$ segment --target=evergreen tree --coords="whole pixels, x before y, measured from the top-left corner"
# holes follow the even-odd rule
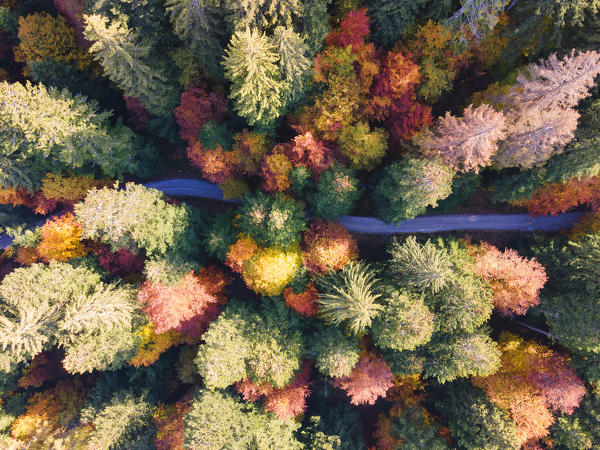
[[[149,112],[157,116],[169,117],[172,111],[178,102],[179,94],[175,83],[170,83],[167,74],[159,68],[150,64],[150,43],[140,41],[128,28],[122,19],[116,20],[109,24],[107,18],[99,15],[89,15],[84,17],[86,21],[85,38],[93,42],[89,50],[95,54],[95,59],[101,64],[108,77],[124,91],[125,95],[136,98],[147,108]]]
[[[300,100],[304,93],[306,81],[312,62],[307,56],[309,49],[301,36],[294,32],[291,27],[286,27],[278,26],[274,31],[273,37],[279,56],[279,65],[282,79],[287,85],[288,91],[283,103],[288,104]]]
[[[71,95],[65,90],[61,91],[39,85],[1,82],[0,87],[0,97],[14,99],[10,104],[5,102],[0,105],[0,159],[1,177],[6,186],[33,188],[39,186],[40,175],[47,171],[59,171],[66,168],[73,170],[89,170],[96,164],[109,176],[119,176],[125,173],[143,172],[144,157],[152,155],[152,149],[145,149],[133,132],[119,121],[112,127],[109,122],[110,113],[98,111],[96,102],[86,102],[84,97]]]
[[[270,125],[281,113],[284,106],[284,98],[290,87],[282,78],[280,70],[276,63],[280,60],[275,44],[266,35],[255,30],[246,29],[245,31],[239,31],[234,34],[225,52],[223,63],[226,78],[232,83],[230,96],[235,102],[235,110],[252,125]]]
[[[229,394],[219,391],[210,391],[202,389],[197,389],[192,396],[191,406],[185,417],[184,433],[185,441],[182,448],[191,449],[259,448],[283,448],[292,450],[302,448],[300,442],[295,438],[294,433],[299,426],[293,421],[284,421],[276,418],[272,415],[264,412],[252,404],[243,403]]]
[[[198,224],[198,215],[187,205],[176,205],[167,203],[160,191],[131,183],[127,183],[123,189],[94,189],[88,192],[86,199],[75,206],[76,216],[82,227],[82,237],[97,239],[111,246],[111,250],[127,249],[135,253],[144,249],[148,255],[159,255],[172,254],[193,255],[198,252],[198,240],[194,232]]]
[[[347,336],[337,328],[331,327],[325,327],[313,336],[310,344],[311,352],[315,357],[317,369],[324,375],[328,377],[341,377],[350,375],[353,368],[359,361],[360,351],[357,340]]]
[[[218,13],[218,2],[194,0],[167,0],[165,4],[174,28],[175,33],[179,36],[194,53],[210,74],[218,78],[222,78],[222,70],[219,63],[223,49],[223,25]]]
[[[374,318],[380,313],[382,307],[378,299],[382,296],[377,291],[377,284],[379,280],[375,278],[375,272],[366,264],[362,262],[351,262],[338,272],[333,272],[326,276],[316,280],[321,293],[318,301],[320,306],[319,310],[322,317],[335,325],[345,325],[352,334],[359,335],[364,334],[370,326]]]

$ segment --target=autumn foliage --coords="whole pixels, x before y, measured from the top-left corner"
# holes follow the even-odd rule
[[[64,215],[50,219],[41,227],[41,241],[36,249],[39,256],[45,260],[67,261],[69,259],[84,256],[88,251],[81,242],[81,226],[70,212]]]
[[[531,440],[536,440],[548,435],[550,426],[554,421],[551,409],[571,414],[579,404],[585,393],[585,388],[582,381],[568,364],[568,358],[534,342],[528,342],[517,336],[505,332],[500,335],[499,344],[502,353],[500,370],[487,377],[476,377],[473,383],[486,391],[490,400],[510,413],[517,427],[517,433],[522,443]]]
[[[222,299],[223,278],[214,272],[217,282],[215,284],[219,290],[215,293],[215,287],[210,286],[210,280],[201,278],[192,271],[184,276],[177,284],[170,286],[159,283],[153,284],[145,282],[138,293],[138,301],[143,305],[142,309],[156,326],[155,333],[160,334],[172,329],[194,337],[199,336],[206,328],[209,322],[216,317],[219,311],[219,303]]]
[[[280,419],[290,419],[304,412],[307,409],[306,400],[310,392],[310,382],[309,380],[312,363],[304,360],[301,370],[290,384],[282,388],[277,389],[268,383],[257,384],[246,378],[235,385],[236,389],[243,397],[247,401],[253,401],[264,400],[265,409],[272,412]]]
[[[157,429],[156,438],[154,442],[157,450],[176,450],[183,449],[184,439],[184,416],[189,409],[190,394],[186,394],[183,398],[174,404],[167,406],[161,405],[153,412],[153,420]]]
[[[355,240],[343,226],[335,222],[326,222],[318,219],[313,221],[309,229],[303,234],[302,245],[304,264],[310,271],[321,274],[325,274],[331,270],[337,271],[353,259],[358,258],[358,247]]]
[[[276,146],[271,154],[265,157],[261,166],[261,176],[263,180],[263,189],[268,192],[282,192],[288,189],[292,183],[288,175],[292,169],[292,165],[288,157],[283,152],[279,151],[280,146]]]
[[[180,129],[179,133],[182,139],[192,143],[197,139],[199,131],[206,122],[214,120],[219,121],[223,120],[225,116],[227,105],[225,98],[221,95],[214,92],[207,92],[206,88],[198,87],[192,87],[181,94],[179,106],[173,111]]]
[[[316,315],[318,311],[318,304],[317,302],[319,294],[316,288],[310,282],[301,293],[296,294],[290,286],[284,290],[284,298],[286,305],[304,316],[308,317]]]
[[[159,359],[160,355],[171,347],[190,342],[190,338],[174,330],[169,330],[162,333],[155,333],[155,325],[151,322],[142,327],[139,333],[142,337],[136,354],[128,363],[135,367],[145,366],[146,367],[151,365]]]
[[[203,149],[200,141],[195,141],[193,144],[187,147],[187,155],[192,164],[201,170],[203,177],[207,180],[214,183],[222,183],[228,178],[236,174],[238,170],[235,158],[235,154],[231,151],[226,151],[219,145],[214,149]]]
[[[503,315],[508,316],[525,314],[529,308],[540,303],[539,292],[547,281],[547,277],[543,266],[533,258],[527,259],[520,256],[516,251],[508,249],[503,252],[485,242],[479,250],[476,256],[476,271],[489,282],[494,295],[493,299],[496,309]]]
[[[145,258],[143,252],[136,254],[126,249],[121,249],[113,253],[108,246],[102,246],[97,252],[98,259],[100,266],[114,276],[125,276],[132,273],[140,272],[144,267]]]
[[[62,362],[60,352],[54,351],[52,352],[46,352],[37,354],[23,372],[23,376],[18,381],[18,386],[23,388],[32,387],[41,387],[44,382],[54,380],[63,376],[67,373],[62,366]]]
[[[255,254],[258,249],[256,242],[251,238],[243,235],[238,237],[238,240],[230,246],[225,263],[233,272],[241,273],[244,271],[245,263]]]
[[[333,154],[332,150],[328,148],[321,142],[315,139],[311,132],[309,132],[296,136],[289,145],[286,145],[284,151],[295,168],[301,165],[308,167],[314,175],[319,175],[331,166],[334,160]]]
[[[101,188],[111,184],[111,180],[96,180],[93,175],[86,175],[82,176],[72,175],[63,175],[51,173],[47,173],[42,180],[42,186],[40,190],[41,195],[46,199],[71,205],[84,199],[88,191],[94,188]]]
[[[332,383],[336,387],[345,391],[350,398],[350,403],[354,405],[373,404],[380,397],[385,397],[388,390],[392,387],[394,377],[384,359],[374,355],[368,355],[361,358],[350,375],[345,377],[335,378]]]

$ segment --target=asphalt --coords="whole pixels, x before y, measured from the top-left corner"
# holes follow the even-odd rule
[[[530,232],[535,231],[554,232],[570,228],[584,214],[578,212],[547,216],[532,217],[527,214],[482,214],[472,215],[464,214],[430,215],[402,221],[398,224],[388,224],[372,217],[342,216],[337,220],[351,232],[366,234],[430,233],[453,231],[517,231]],[[144,186],[159,190],[170,196],[179,197],[193,197],[224,201],[234,203],[240,203],[236,200],[224,200],[222,190],[216,185],[205,181],[194,179],[170,179],[147,183]],[[5,234],[0,234],[0,248],[8,248],[12,243],[12,238]]]

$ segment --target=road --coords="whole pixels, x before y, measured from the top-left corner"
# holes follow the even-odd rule
[[[532,217],[527,214],[480,214],[476,215],[460,214],[436,215],[424,216],[402,221],[398,224],[387,224],[377,219],[369,217],[341,216],[338,221],[351,232],[367,234],[426,233],[453,231],[523,231],[528,232],[535,231],[554,232],[570,228],[583,213],[568,213],[552,216],[544,216]],[[147,183],[144,186],[157,189],[168,195],[178,197],[197,197],[239,203],[235,200],[224,200],[221,189],[217,185],[200,180],[192,179],[171,179]],[[0,248],[6,248],[10,246],[13,239],[5,234],[0,234]]]

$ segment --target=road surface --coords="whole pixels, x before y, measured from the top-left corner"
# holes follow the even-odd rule
[[[351,216],[341,216],[338,221],[350,231],[357,233],[370,234],[427,233],[454,231],[521,231],[528,232],[535,231],[554,232],[570,228],[584,213],[568,213],[552,216],[544,216],[532,217],[527,214],[484,214],[472,215],[464,214],[430,215],[402,221],[398,224],[387,224],[375,218]],[[239,203],[237,200],[224,200],[222,190],[216,185],[205,181],[194,179],[171,179],[147,183],[144,186],[157,189],[168,195],[178,197],[195,197]],[[6,248],[10,246],[13,238],[5,234],[0,234],[0,248]]]

